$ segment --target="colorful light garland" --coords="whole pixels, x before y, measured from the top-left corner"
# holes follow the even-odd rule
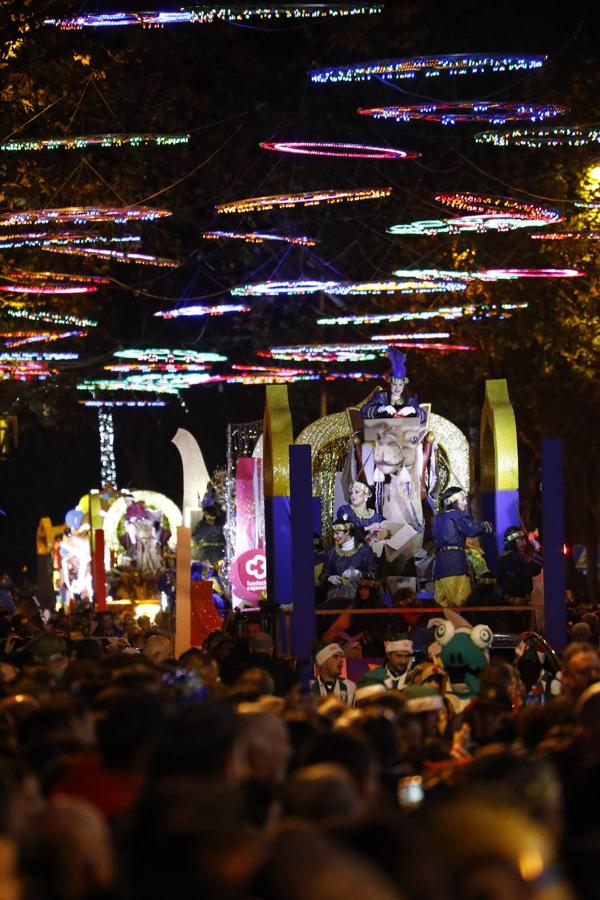
[[[145,207],[102,208],[92,207],[67,207],[41,210],[16,211],[0,213],[0,227],[36,225],[53,223],[62,224],[68,223],[75,224],[82,224],[104,222],[111,222],[117,224],[126,223],[132,221],[151,221],[172,215],[170,210]]]
[[[41,342],[48,343],[63,339],[77,337],[79,338],[88,336],[86,330],[73,330],[65,332],[26,332],[24,331],[0,334],[1,338],[5,339],[5,346],[8,348],[17,348],[28,344]]]
[[[4,274],[5,279],[13,279],[48,282],[51,283],[72,281],[80,283],[87,283],[107,285],[110,284],[110,279],[102,276],[83,274],[59,273],[45,271],[39,272],[16,270]],[[131,239],[140,240],[139,236]]]
[[[227,357],[212,351],[203,351],[163,348],[150,348],[148,349],[128,349],[116,351],[113,355],[119,358],[130,359],[139,362],[173,362],[196,363],[209,363],[226,361]]]
[[[505,215],[498,213],[490,213],[485,215],[479,215],[457,216],[447,219],[417,220],[412,222],[393,225],[388,228],[387,232],[394,235],[422,235],[457,234],[473,232],[482,233],[491,231],[506,232],[522,228],[543,227],[548,224],[547,220],[524,217]]]
[[[275,296],[280,295],[297,296],[321,293],[343,296],[392,294],[401,293],[424,293],[448,291],[454,292],[466,290],[467,283],[452,279],[407,279],[399,281],[347,283],[332,281],[312,281],[266,282],[236,287],[231,290],[232,296]]]
[[[317,142],[262,142],[259,147],[267,150],[295,154],[330,157],[395,160],[420,158],[421,154],[417,152],[398,149],[357,144]]]
[[[171,135],[151,134],[110,134],[70,136],[62,138],[38,139],[28,139],[11,140],[0,143],[0,151],[9,152],[26,152],[63,149],[68,150],[77,150],[91,147],[110,148],[129,146],[133,147],[153,145],[158,146],[169,146],[189,143],[190,134],[175,134]]]
[[[274,241],[283,242],[295,245],[311,247],[316,245],[317,241],[311,238],[302,236],[298,237],[256,232],[232,232],[215,230],[201,233],[202,238],[210,240],[229,239],[236,239],[247,243],[256,244],[260,244],[270,241]]]
[[[218,204],[215,208],[219,214],[267,211],[276,208],[288,208],[298,206],[315,206],[322,203],[331,204],[369,200],[373,200],[388,197],[392,191],[391,187],[383,188],[347,189],[334,189],[318,191],[255,197]]]
[[[329,83],[363,81],[373,79],[389,80],[414,77],[421,74],[431,78],[441,74],[460,75],[537,69],[542,67],[548,56],[543,55],[523,56],[507,54],[467,53],[435,56],[423,56],[386,60],[379,60],[343,66],[330,67],[312,70],[308,73],[311,81],[317,83]]]
[[[416,341],[398,341],[394,340],[384,344],[342,344],[300,345],[271,348],[267,351],[258,351],[259,356],[269,358],[327,363],[328,362],[350,362],[369,361],[387,353],[388,346],[417,349],[426,349],[447,351],[454,350],[460,351],[475,350],[475,346],[438,343],[420,343]]]
[[[171,24],[211,24],[218,21],[234,23],[255,20],[281,20],[285,21],[349,16],[381,13],[383,9],[383,3],[316,3],[282,4],[275,6],[252,4],[215,4],[208,6],[185,8],[174,11],[132,12],[120,12],[45,19],[44,24],[58,27],[65,30],[76,30],[87,28],[136,26],[147,27],[160,27]]]
[[[94,327],[98,325],[97,321],[68,314],[64,314],[48,311],[41,311],[7,307],[2,309],[2,314],[15,318],[21,318],[32,321],[37,321],[57,325],[73,325],[81,328]]]
[[[582,208],[591,210],[595,210],[600,209],[600,201],[575,201],[574,206],[578,208]]]
[[[44,380],[57,373],[55,369],[50,369],[46,363],[42,362],[17,362],[13,364],[0,362],[0,381],[17,380],[17,381]]]
[[[120,243],[139,242],[142,238],[138,235],[120,235],[114,236],[94,234],[82,234],[74,232],[58,233],[54,234],[50,232],[38,232],[26,234],[16,234],[0,236],[0,249],[16,249],[24,247],[30,248],[37,247],[45,249],[66,246],[80,246],[113,243]]]
[[[93,400],[80,400],[79,404],[85,407],[101,409],[104,408],[108,409],[123,408],[162,408],[166,406],[166,401],[162,400]]]
[[[5,285],[0,286],[0,292],[30,294],[50,294],[54,295],[69,294],[79,294],[96,292],[99,289],[93,285],[70,285],[57,283],[53,285],[46,284],[44,285],[33,286],[29,284]]]
[[[58,362],[71,361],[79,359],[79,353],[56,352],[29,351],[14,353],[15,352],[8,353],[0,351],[0,363],[29,362]]]
[[[167,268],[179,268],[179,263],[175,260],[158,257],[153,255],[90,247],[80,247],[72,244],[58,245],[49,243],[42,246],[45,251],[84,257],[96,257],[124,264],[131,264],[146,265]]]
[[[370,340],[379,342],[384,341],[388,342],[405,341],[420,341],[446,339],[450,337],[450,332],[424,332],[422,333],[409,333],[385,335],[377,335],[371,336]]]
[[[568,146],[579,147],[600,142],[600,128],[596,126],[554,126],[543,128],[538,127],[529,129],[515,128],[505,132],[488,131],[477,134],[474,138],[475,142],[500,147],[515,147],[533,149]]]
[[[548,223],[557,223],[563,221],[565,217],[556,209],[510,198],[482,195],[465,192],[457,192],[455,193],[441,193],[434,196],[437,202],[463,212],[469,212],[482,215],[497,214],[529,218],[535,220],[543,220]]]
[[[560,232],[548,232],[529,235],[533,239],[550,241],[571,240],[600,240],[600,231],[562,231]]]
[[[223,305],[211,306],[196,305],[185,307],[181,307],[171,310],[154,312],[153,316],[161,318],[170,319],[185,317],[222,316],[222,315],[238,313],[246,313],[250,311],[251,307],[241,304],[221,304]]]
[[[197,373],[152,373],[127,376],[121,379],[90,379],[77,385],[78,390],[114,392],[125,390],[131,392],[143,391],[161,394],[169,394],[176,395],[181,391],[200,384],[206,383],[212,377],[207,373],[199,372]]]
[[[504,278],[566,278],[581,277],[587,274],[581,270],[562,268],[563,269],[545,268],[538,269],[518,268],[502,268],[500,269],[491,269],[485,270],[491,277]]]
[[[149,374],[155,372],[167,372],[171,373],[186,372],[205,372],[209,369],[206,364],[179,362],[133,362],[129,363],[120,363],[107,365],[103,368],[107,371],[125,373],[138,373]]]
[[[358,108],[358,114],[378,119],[392,119],[398,122],[425,121],[448,125],[470,122],[488,122],[492,124],[503,124],[510,121],[539,121],[565,114],[569,108],[552,104],[538,104],[507,102],[492,102],[484,100],[452,101],[371,108]]]
[[[435,277],[451,279],[455,278],[468,282],[476,281],[491,282],[502,280],[516,280],[520,278],[535,277],[547,278],[560,277],[579,277],[585,275],[583,271],[572,269],[559,269],[547,268],[539,269],[517,268],[499,268],[497,269],[486,269],[478,271],[455,271],[431,269],[411,270],[395,270],[393,274],[399,277],[409,277],[412,273],[416,277],[431,278]]]
[[[462,318],[470,318],[476,320],[488,318],[507,318],[516,310],[528,309],[528,303],[517,303],[515,304],[485,304],[448,307],[443,307],[433,310],[406,311],[390,313],[378,313],[356,314],[333,317],[324,317],[317,319],[316,324],[321,326],[374,325],[407,321],[425,321],[438,318],[446,320],[454,320]]]
[[[116,464],[114,450],[114,422],[112,412],[108,412],[98,409],[98,422],[101,466],[100,483],[103,485],[111,484],[116,490],[117,486],[117,479]]]

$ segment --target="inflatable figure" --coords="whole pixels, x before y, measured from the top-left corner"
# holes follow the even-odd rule
[[[495,636],[487,625],[480,624],[472,626],[459,615],[447,610],[445,619],[432,619],[428,624],[435,625],[434,639],[439,646],[439,656],[449,679],[449,689],[447,695],[457,713],[462,711],[479,692],[479,675],[489,662],[488,650]]]

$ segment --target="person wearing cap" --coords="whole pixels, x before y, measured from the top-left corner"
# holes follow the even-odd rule
[[[354,705],[356,689],[356,685],[353,681],[340,677],[345,657],[342,647],[336,643],[322,643],[317,646],[314,659],[317,675],[311,683],[311,690],[314,695],[322,697],[335,697],[351,706]]]
[[[373,579],[377,570],[377,564],[376,559],[371,548],[357,539],[356,534],[356,526],[346,518],[339,518],[332,525],[334,544],[325,554],[320,580],[328,586],[328,600],[334,599],[353,600],[356,595],[359,579]]]
[[[391,372],[388,389],[377,387],[360,410],[363,419],[392,418],[418,417],[424,425],[426,418],[426,411],[420,407],[416,396],[407,394],[406,386],[409,380],[406,373],[406,354],[394,348],[388,348],[388,355],[391,366]]]
[[[448,487],[441,496],[442,511],[435,516],[432,530],[437,546],[433,572],[434,584],[434,600],[442,607],[462,606],[470,595],[472,590],[466,546],[467,538],[492,533],[492,525],[488,522],[475,522],[468,513],[468,503],[466,494],[461,487]]]
[[[413,641],[403,636],[397,636],[384,641],[385,656],[382,665],[365,673],[358,686],[358,693],[371,686],[378,685],[385,690],[400,690],[404,688],[407,676],[412,659],[413,647]]]

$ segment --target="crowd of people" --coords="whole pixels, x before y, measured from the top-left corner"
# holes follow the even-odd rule
[[[345,654],[326,640],[316,646],[313,680],[304,684],[290,659],[277,658],[271,638],[252,617],[241,617],[174,659],[168,618],[157,622],[82,609],[45,614],[18,601],[14,612],[0,614],[0,710],[1,770],[0,897],[7,900],[146,900],[198,895],[209,900],[254,900],[282,898],[321,900],[346,895],[409,900],[559,900],[596,898],[600,892],[596,862],[600,846],[600,667],[598,615],[590,608],[570,609],[572,637],[583,630],[589,641],[573,640],[564,652],[557,690],[532,698],[526,693],[518,664],[493,654],[479,675],[479,693],[460,709],[446,699],[447,679],[434,642],[417,663],[409,636],[390,641],[382,664],[357,688],[344,676]]]

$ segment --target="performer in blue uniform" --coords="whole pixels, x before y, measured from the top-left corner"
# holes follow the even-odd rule
[[[460,606],[467,600],[472,592],[466,548],[466,538],[491,533],[493,529],[490,522],[474,522],[468,512],[468,501],[465,493],[460,487],[450,487],[442,493],[442,512],[435,516],[432,532],[437,545],[433,574],[434,582],[434,598],[438,604],[445,607]]]
[[[372,495],[372,489],[364,482],[354,481],[350,486],[349,503],[341,505],[337,511],[337,519],[348,521],[357,526],[357,536],[363,538],[365,532],[378,531],[377,527],[383,520],[383,515],[368,507],[367,502]]]
[[[377,387],[360,411],[363,419],[410,417],[419,417],[422,424],[426,422],[426,411],[420,407],[416,395],[407,395],[406,386],[409,380],[406,374],[406,355],[395,348],[388,348],[388,355],[391,365],[391,372],[388,389]]]
[[[355,600],[359,579],[373,579],[377,571],[377,563],[373,552],[369,546],[357,540],[356,535],[356,526],[347,519],[336,519],[333,525],[334,546],[326,550],[321,575],[321,581],[327,584],[327,600],[350,601]]]

